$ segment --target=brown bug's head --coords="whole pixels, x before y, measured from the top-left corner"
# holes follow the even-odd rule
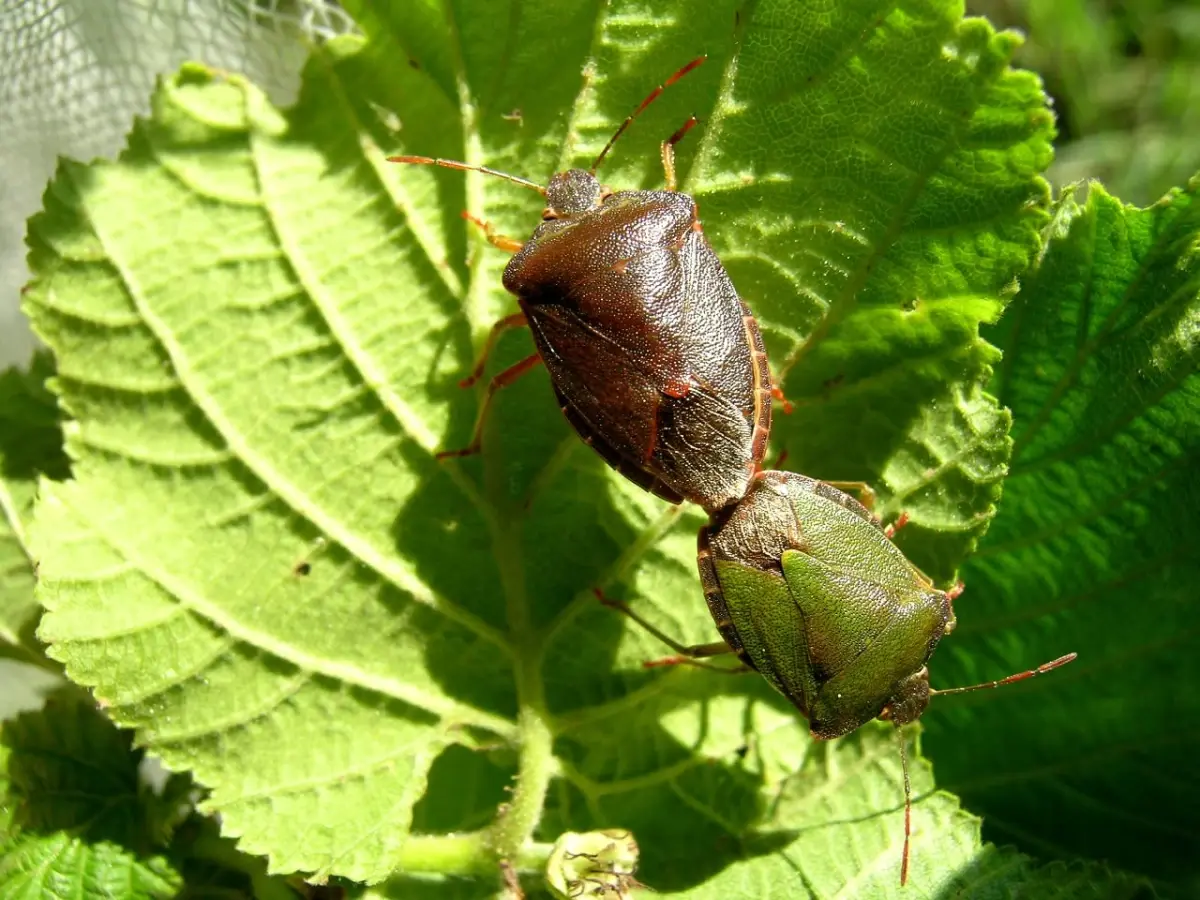
[[[600,206],[602,199],[608,192],[591,172],[580,169],[571,169],[555,174],[550,180],[545,192],[547,203],[543,218],[550,219],[558,218],[586,212]]]

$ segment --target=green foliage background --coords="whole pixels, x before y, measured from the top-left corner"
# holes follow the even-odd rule
[[[639,877],[661,894],[695,897],[1186,896],[1197,887],[1195,756],[1196,590],[1200,217],[1193,182],[1145,210],[1124,205],[1099,186],[1050,200],[1053,118],[1037,78],[1009,66],[1021,43],[945,0],[643,4],[421,2],[399,8],[347,2],[366,35],[314,49],[297,106],[279,111],[242,78],[195,65],[164,81],[118,162],[63,163],[31,228],[27,313],[54,355],[0,379],[0,630],[7,647],[91,690],[105,715],[72,688],[4,727],[0,883],[3,896],[296,896],[293,872],[390,897],[495,897],[504,856],[535,896],[553,843],[563,832],[629,827],[642,847]],[[1074,650],[1080,661],[1045,680],[933,702],[915,761],[913,886],[898,887],[903,797],[895,730],[877,723],[833,744],[813,744],[792,708],[757,679],[640,667],[665,649],[593,600],[601,585],[686,642],[714,639],[694,573],[696,510],[670,508],[616,477],[568,431],[541,372],[502,394],[480,458],[438,465],[432,452],[465,443],[480,396],[455,388],[491,323],[514,306],[498,285],[505,259],[461,221],[466,208],[521,236],[538,217],[539,197],[494,178],[386,163],[399,151],[472,160],[537,179],[592,158],[623,116],[670,71],[703,51],[709,61],[659,100],[620,142],[602,174],[615,187],[659,187],[658,142],[693,112],[704,124],[680,146],[681,187],[697,198],[708,236],[762,324],[774,368],[797,411],[776,419],[774,447],[806,475],[872,482],[884,517],[911,514],[897,543],[940,583],[965,578],[957,628],[932,661],[935,687],[993,679]],[[134,741],[177,773],[156,789],[139,777]],[[494,368],[530,352],[527,334],[503,340]]]

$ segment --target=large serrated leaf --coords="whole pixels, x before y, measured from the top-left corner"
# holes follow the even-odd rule
[[[1014,413],[1015,452],[1001,513],[964,575],[969,590],[958,602],[962,625],[935,660],[938,684],[969,683],[1075,650],[1080,660],[1044,682],[994,695],[946,699],[929,717],[930,743],[942,777],[988,820],[995,837],[1051,853],[1100,855],[1161,878],[1197,883],[1194,855],[1200,794],[1190,772],[1198,744],[1196,695],[1186,687],[1200,678],[1200,630],[1196,604],[1200,572],[1200,480],[1195,473],[1200,449],[1200,183],[1194,182],[1144,211],[1123,205],[1093,184],[1082,210],[1068,197],[1037,271],[1026,279],[1017,303],[995,334],[1006,354],[996,388]],[[995,742],[996,732],[1019,722],[1023,739]]]
[[[491,873],[486,848],[515,857],[565,829],[634,826],[643,849],[641,878],[664,890],[699,890],[737,868],[789,864],[762,834],[814,826],[801,801],[776,822],[766,802],[785,785],[809,746],[792,710],[753,680],[639,668],[663,648],[596,603],[590,588],[606,583],[686,641],[714,639],[694,574],[696,512],[671,510],[612,474],[568,432],[542,374],[503,392],[490,422],[483,459],[437,465],[434,450],[464,444],[479,398],[454,387],[491,322],[513,304],[498,286],[504,256],[468,233],[463,208],[523,236],[537,223],[538,197],[497,179],[386,164],[397,151],[469,159],[537,178],[592,156],[652,86],[700,51],[710,60],[656,103],[619,143],[603,177],[617,187],[661,185],[656,145],[694,110],[706,121],[680,148],[681,174],[740,290],[762,317],[772,355],[799,410],[777,428],[794,464],[822,478],[866,478],[881,487],[885,510],[913,510],[905,545],[932,574],[947,579],[989,520],[1008,453],[1006,416],[981,389],[997,356],[976,331],[999,314],[1009,282],[1036,252],[1052,123],[1036,80],[1006,67],[1015,40],[962,17],[954,1],[818,3],[765,0],[757,4],[512,3],[503,16],[486,3],[408,4],[391,19],[357,8],[368,42],[339,41],[315,52],[296,108],[279,112],[243,80],[191,66],[163,84],[116,164],[63,164],[31,229],[30,318],[56,354],[76,481],[46,486],[34,527],[51,651],[171,768],[195,771],[228,833],[280,871],[305,870],[375,882],[397,871]],[[831,891],[866,883],[897,893],[901,793],[896,758],[869,767],[841,801],[859,817],[807,842],[804,878]],[[920,804],[914,882],[928,892],[992,857],[947,798]],[[749,708],[766,709],[793,745],[786,765],[742,767],[737,750],[767,739]],[[488,826],[504,810],[473,858],[450,864],[436,836]],[[875,732],[821,752],[874,758]],[[1024,866],[996,867],[991,882],[1014,887],[1032,878]],[[525,335],[503,340],[495,367],[529,349]]]

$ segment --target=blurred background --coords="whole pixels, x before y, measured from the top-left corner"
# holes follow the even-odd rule
[[[308,41],[353,30],[353,24],[333,0],[0,0],[0,368],[27,361],[34,342],[18,312],[19,289],[26,279],[23,239],[25,220],[39,208],[41,194],[59,155],[82,159],[116,154],[133,115],[144,112],[155,77],[191,58],[251,76],[280,105],[293,100]],[[1088,177],[1098,178],[1123,200],[1145,206],[1200,169],[1200,63],[1200,0],[967,0],[967,13],[989,17],[998,27],[1018,28],[1028,36],[1016,62],[1042,75],[1058,116],[1058,158],[1049,176],[1056,185]]]

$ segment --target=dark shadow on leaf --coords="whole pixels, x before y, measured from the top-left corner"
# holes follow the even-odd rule
[[[132,748],[132,732],[118,729],[98,711],[87,696],[71,685],[49,695],[43,708],[6,721],[0,729],[0,742],[6,751],[8,792],[15,802],[14,824],[21,830],[42,834],[68,832],[91,843],[112,842],[139,856],[148,856],[154,849],[147,826],[152,816],[139,780],[138,768],[144,752]]]

